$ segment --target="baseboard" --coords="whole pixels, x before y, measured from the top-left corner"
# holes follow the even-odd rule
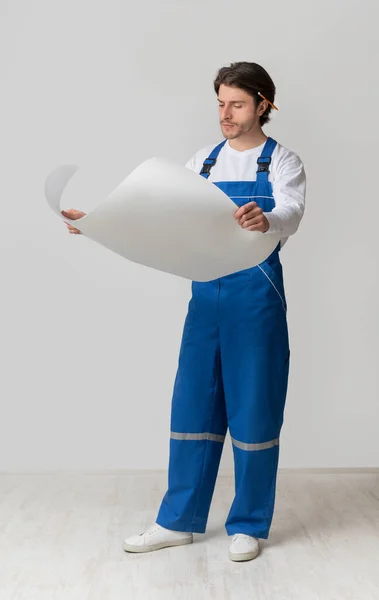
[[[295,474],[366,474],[374,473],[379,474],[379,467],[303,467],[299,468],[278,468],[278,475]],[[220,475],[233,475],[233,470],[220,470]]]
[[[16,470],[11,470],[0,470],[0,476],[21,475],[76,475],[95,476],[100,475],[117,476],[143,476],[158,475],[167,476],[167,469],[66,469]],[[379,467],[303,467],[301,468],[278,468],[278,475],[299,475],[304,474],[308,475],[325,474],[379,474]],[[220,469],[219,474],[220,477],[234,477],[233,469]]]

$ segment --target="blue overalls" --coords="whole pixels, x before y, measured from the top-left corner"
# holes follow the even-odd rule
[[[228,535],[241,533],[267,539],[273,515],[279,452],[279,439],[286,397],[289,366],[289,350],[285,296],[279,252],[280,243],[269,258],[258,266],[207,282],[192,282],[192,294],[184,327],[172,402],[168,489],[162,501],[156,521],[165,528],[186,532],[205,533],[206,526],[224,442],[228,426],[233,446],[235,481],[235,497],[225,524]],[[271,184],[268,179],[269,166],[276,142],[269,137],[258,161],[257,181],[219,182],[215,183],[238,207],[255,200],[265,213],[270,212],[275,206]],[[207,178],[226,139],[214,149],[204,164],[200,174]]]

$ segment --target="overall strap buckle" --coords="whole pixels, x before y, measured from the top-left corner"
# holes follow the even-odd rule
[[[210,173],[211,168],[214,166],[217,160],[217,158],[207,158],[204,162],[202,168],[200,172],[200,175],[206,174],[209,175]]]
[[[257,173],[264,172],[269,172],[269,166],[271,163],[271,156],[267,157],[262,157],[262,156],[257,159],[258,167]]]

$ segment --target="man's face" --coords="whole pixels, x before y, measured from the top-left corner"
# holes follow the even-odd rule
[[[228,139],[234,139],[250,131],[259,124],[259,116],[263,113],[261,103],[256,107],[253,97],[243,90],[238,88],[221,84],[218,95],[219,107],[219,113],[220,123],[224,137]]]

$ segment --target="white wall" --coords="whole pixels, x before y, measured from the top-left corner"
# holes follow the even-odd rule
[[[376,239],[379,208],[375,183],[377,179],[378,83],[377,4],[375,0],[272,0],[268,3],[249,0],[127,2],[120,0],[0,0],[1,134],[1,373],[0,470],[167,468],[170,401],[183,321],[189,296],[189,282],[132,264],[81,236],[71,236],[48,208],[44,198],[44,178],[60,163],[80,164],[81,168],[67,191],[64,206],[90,210],[145,158],[158,155],[184,162],[200,147],[221,139],[212,82],[218,68],[236,60],[257,61],[269,71],[277,85],[277,102],[281,109],[266,132],[301,155],[308,173],[308,209],[300,230],[283,251],[292,346],[292,367],[281,449],[281,467],[378,466],[379,358],[377,247]],[[230,469],[233,457],[227,443],[221,468]]]

